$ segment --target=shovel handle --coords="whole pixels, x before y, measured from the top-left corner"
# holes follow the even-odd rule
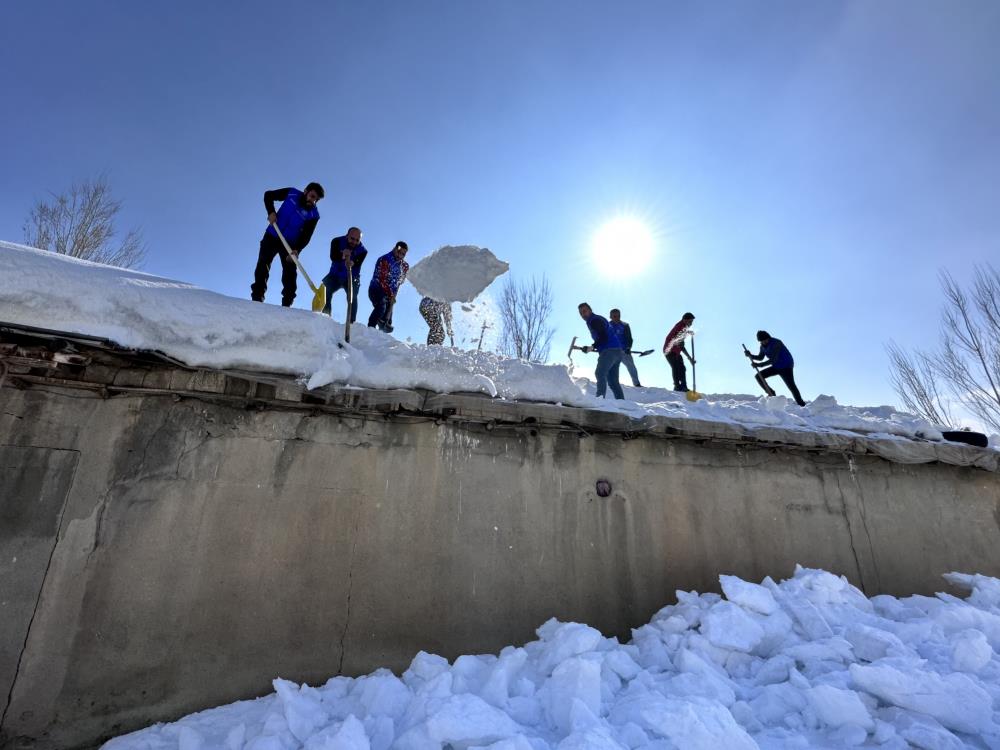
[[[347,310],[345,326],[345,341],[350,344],[351,321],[353,306],[353,276],[349,267],[348,269],[347,298]]]
[[[296,255],[292,250],[277,225],[277,223],[273,223],[272,226],[288,254],[292,259],[300,272],[313,292],[315,293],[319,290],[310,278]]]
[[[691,361],[692,371],[692,390],[697,394],[696,370],[695,347],[695,339],[692,332],[691,339],[691,347],[692,353],[689,359]]]

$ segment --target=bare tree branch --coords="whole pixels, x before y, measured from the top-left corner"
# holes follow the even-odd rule
[[[120,201],[113,199],[107,177],[102,175],[96,179],[73,184],[67,193],[51,194],[52,202],[37,201],[23,227],[26,244],[42,249],[90,261],[129,268],[139,267],[145,259],[146,249],[140,229],[129,230],[120,244],[114,244],[115,222],[122,205]]]
[[[942,312],[942,328],[941,341],[936,351],[919,350],[911,357],[892,342],[886,347],[890,358],[890,375],[893,386],[907,408],[938,424],[954,424],[953,415],[947,407],[947,399],[943,398],[939,384],[944,384],[957,402],[970,414],[995,430],[1000,431],[1000,274],[990,266],[976,268],[971,294],[961,287],[947,271],[941,271],[940,279],[945,302]]]
[[[949,405],[942,399],[934,369],[928,360],[919,353],[912,356],[903,351],[895,342],[891,341],[885,346],[890,359],[890,376],[892,384],[907,410],[939,425],[950,425],[954,423]]]
[[[527,283],[514,281],[508,276],[501,293],[499,303],[499,313],[502,323],[502,333],[498,350],[505,356],[514,357],[531,362],[545,362],[555,329],[547,325],[553,311],[553,298],[548,280],[544,275],[540,281],[536,278]]]

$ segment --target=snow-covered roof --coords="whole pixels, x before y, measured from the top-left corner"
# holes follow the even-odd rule
[[[107,339],[129,349],[159,351],[192,367],[248,370],[292,375],[310,389],[333,385],[378,389],[424,389],[439,393],[478,393],[502,400],[537,402],[611,412],[639,421],[655,417],[683,421],[689,431],[719,432],[771,430],[773,441],[820,446],[865,437],[889,446],[895,441],[895,460],[924,461],[941,460],[938,451],[912,447],[942,440],[941,429],[921,418],[885,406],[859,407],[840,405],[833,396],[821,395],[802,408],[782,396],[770,398],[739,394],[707,394],[695,403],[663,388],[627,388],[625,401],[596,399],[593,381],[578,377],[565,366],[533,364],[489,353],[407,343],[372,328],[354,326],[350,345],[344,341],[344,326],[326,315],[232,298],[185,282],[79,260],[12,243],[0,242],[0,322]],[[963,456],[964,447],[944,447]],[[977,463],[962,459],[952,463]]]

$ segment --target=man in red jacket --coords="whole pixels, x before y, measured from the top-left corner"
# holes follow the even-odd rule
[[[695,364],[684,344],[695,316],[687,311],[666,336],[663,348],[663,352],[671,368],[674,387],[674,391],[685,392],[689,390],[686,384],[686,368],[683,361],[682,354]]]

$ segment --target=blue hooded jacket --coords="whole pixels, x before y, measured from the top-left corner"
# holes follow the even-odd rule
[[[622,343],[606,319],[596,313],[592,313],[586,320],[587,325],[594,342],[593,347],[596,351],[601,352],[613,348],[622,348]]]
[[[630,350],[633,344],[631,332],[629,324],[619,320],[618,322],[609,321],[609,325],[616,335],[621,343],[623,349]]]
[[[790,352],[781,340],[772,337],[768,341],[766,345],[762,343],[760,349],[760,353],[755,359],[765,358],[767,361],[763,364],[772,366],[778,369],[786,369],[794,367],[794,360]]]
[[[295,188],[289,188],[282,190],[265,192],[265,207],[275,199],[283,201],[277,212],[277,224],[288,244],[295,250],[302,250],[308,243],[320,216],[316,207],[308,209],[302,204],[303,193]],[[273,227],[269,223],[266,232],[277,240],[277,235]]]
[[[347,235],[334,238],[331,242],[331,266],[328,278],[339,282],[343,285],[347,282],[348,272],[342,256],[343,250],[347,249]],[[360,274],[362,265],[368,253],[362,242],[351,251],[352,265],[351,273],[356,287],[360,284]]]

